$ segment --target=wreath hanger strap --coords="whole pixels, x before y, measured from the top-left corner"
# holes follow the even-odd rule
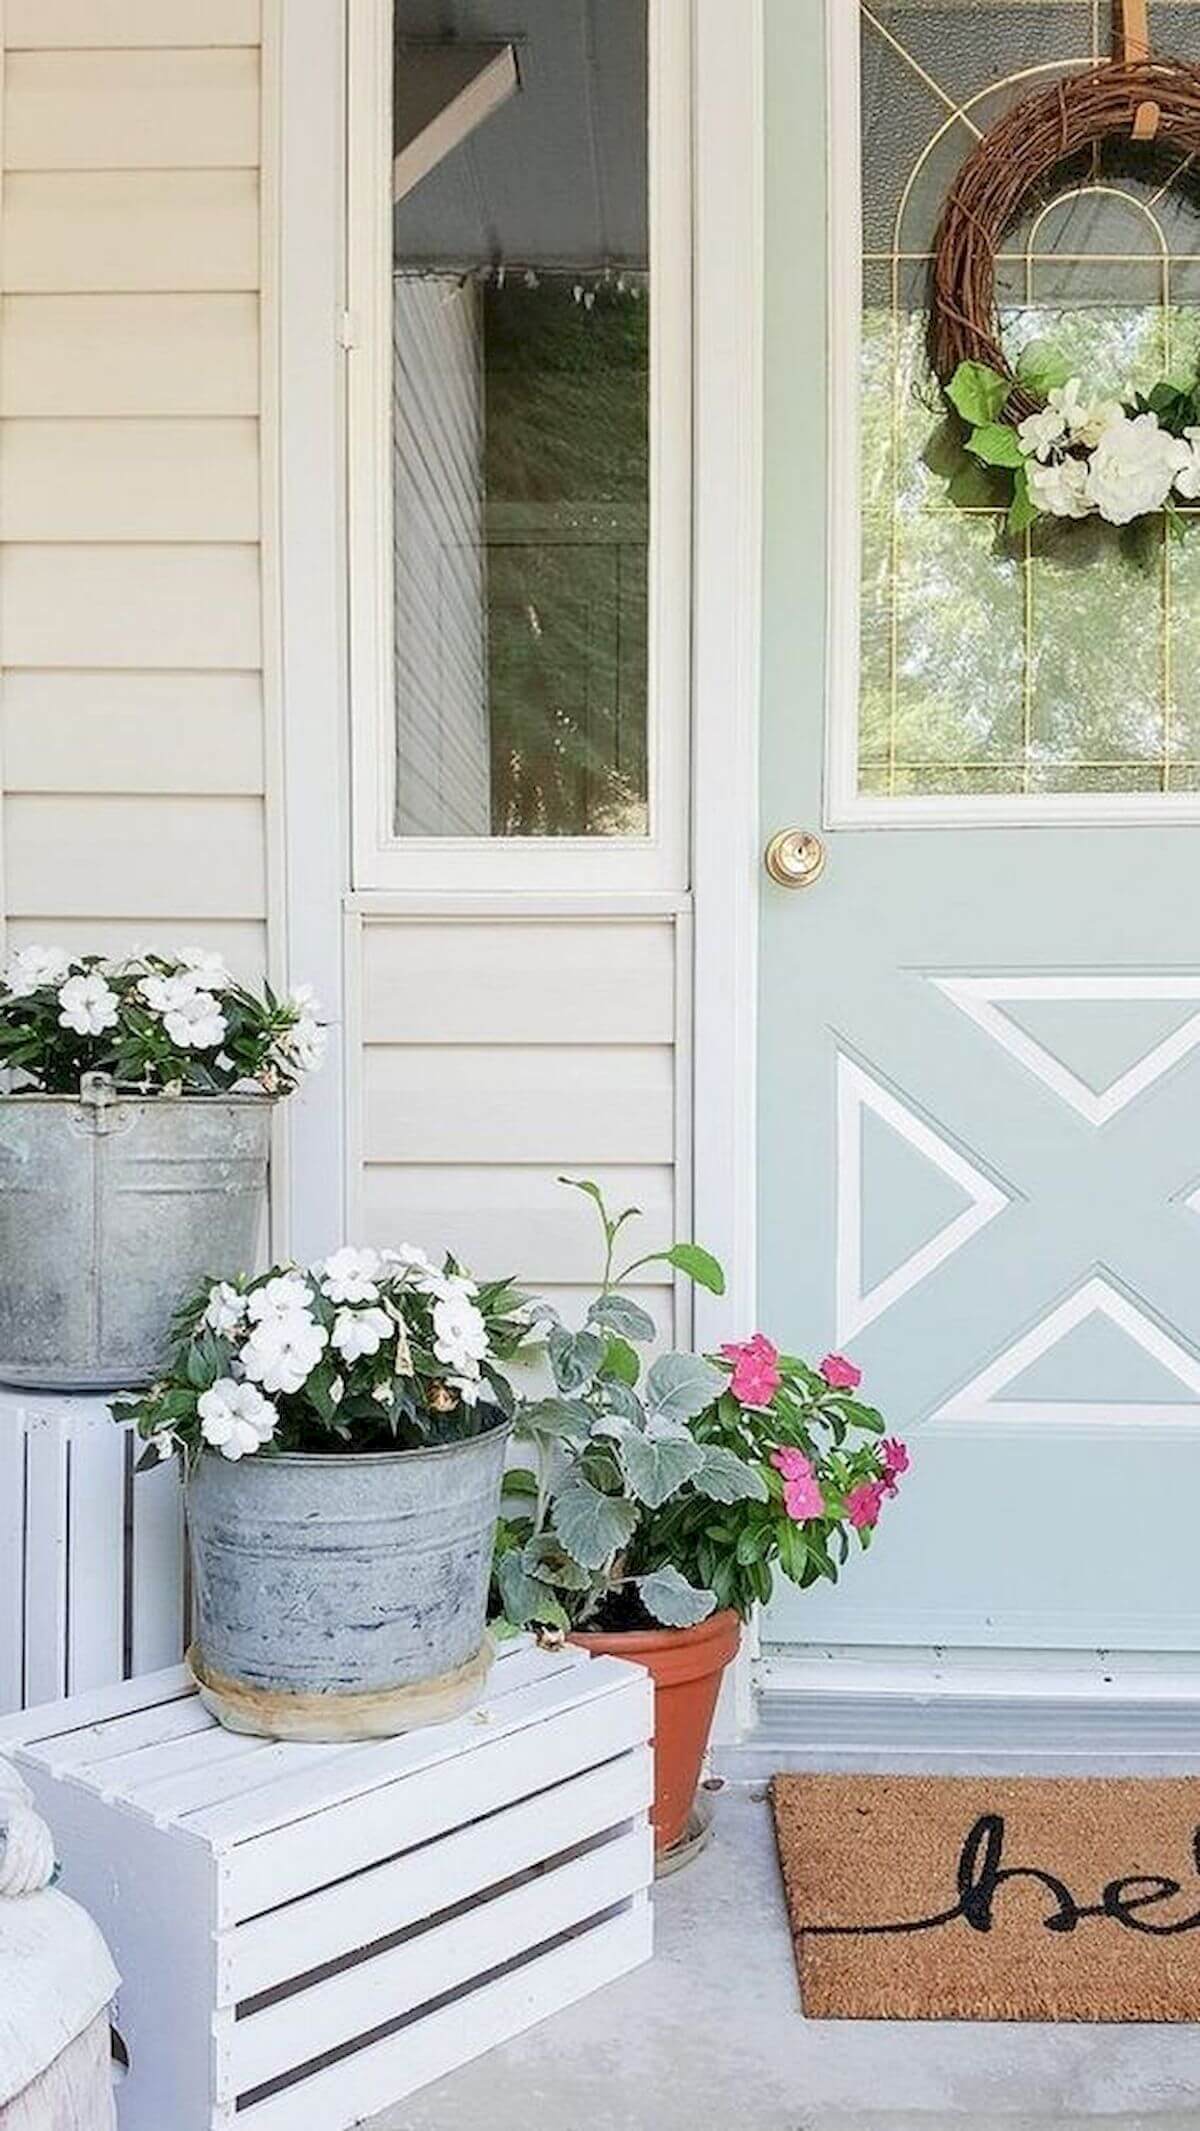
[[[1116,57],[1119,63],[1129,66],[1141,65],[1149,61],[1151,53],[1148,17],[1148,0],[1120,0],[1119,9],[1120,28],[1117,43]],[[1148,98],[1137,107],[1131,135],[1135,141],[1152,141],[1157,135],[1161,117],[1160,105]]]

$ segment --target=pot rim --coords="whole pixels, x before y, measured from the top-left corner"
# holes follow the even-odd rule
[[[617,1630],[571,1630],[569,1640],[587,1645],[600,1644],[616,1653],[617,1647],[631,1652],[659,1650],[685,1643],[694,1645],[710,1640],[722,1640],[730,1631],[730,1624],[736,1624],[739,1636],[743,1624],[735,1608],[720,1608],[700,1622],[681,1628],[672,1628]]]
[[[223,1104],[250,1107],[270,1106],[288,1098],[281,1094],[215,1091],[210,1093],[192,1091],[182,1094],[170,1094],[160,1089],[144,1089],[130,1084],[114,1083],[112,1099],[114,1103],[142,1102],[183,1107]],[[86,1108],[80,1090],[73,1093],[31,1090],[23,1090],[0,1094],[0,1108],[15,1105],[47,1105],[62,1104]]]
[[[407,1459],[418,1459],[465,1453],[485,1443],[490,1445],[511,1435],[515,1423],[504,1418],[496,1426],[453,1442],[430,1444],[389,1451],[278,1452],[267,1456],[234,1461],[222,1459],[218,1449],[205,1445],[199,1461],[215,1460],[219,1466],[242,1468],[248,1464],[260,1472],[278,1466],[359,1469],[371,1466],[389,1466]]]

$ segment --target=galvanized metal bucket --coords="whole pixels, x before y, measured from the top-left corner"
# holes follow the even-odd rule
[[[504,1424],[479,1437],[447,1445],[383,1454],[253,1456],[233,1463],[206,1451],[192,1472],[186,1492],[196,1628],[189,1659],[204,1702],[228,1729],[266,1737],[320,1741],[390,1736],[458,1715],[480,1699],[492,1659],[486,1605],[508,1427]]]
[[[88,1075],[78,1096],[23,1094],[0,1097],[0,1382],[64,1390],[134,1387],[150,1381],[165,1363],[172,1314],[204,1278],[255,1270],[265,1211],[272,1102],[264,1096],[186,1097],[127,1095],[103,1075]]]

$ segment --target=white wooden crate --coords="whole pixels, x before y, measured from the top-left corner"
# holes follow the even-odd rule
[[[0,1731],[56,1833],[65,1886],[104,1929],[123,1979],[116,2020],[131,2062],[121,2093],[121,2131],[342,2131],[647,1959],[651,1949],[652,1689],[642,1668],[568,1648],[551,1654],[523,1641],[501,1652],[484,1707],[463,1719],[391,1741],[342,1747],[266,1743],[221,1731],[206,1714],[183,1667],[7,1719]]]
[[[136,1444],[130,1430],[114,1423],[106,1399],[0,1387],[0,1713],[57,1699],[176,1662],[183,1651],[184,1599],[182,1494],[176,1464],[134,1475]]]

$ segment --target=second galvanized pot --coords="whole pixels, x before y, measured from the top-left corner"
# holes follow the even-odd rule
[[[189,1659],[204,1702],[227,1728],[266,1737],[319,1741],[389,1736],[461,1714],[481,1698],[491,1661],[486,1606],[508,1428],[503,1424],[476,1438],[422,1449],[375,1454],[253,1456],[231,1463],[210,1450],[202,1454],[186,1486],[196,1628]]]

